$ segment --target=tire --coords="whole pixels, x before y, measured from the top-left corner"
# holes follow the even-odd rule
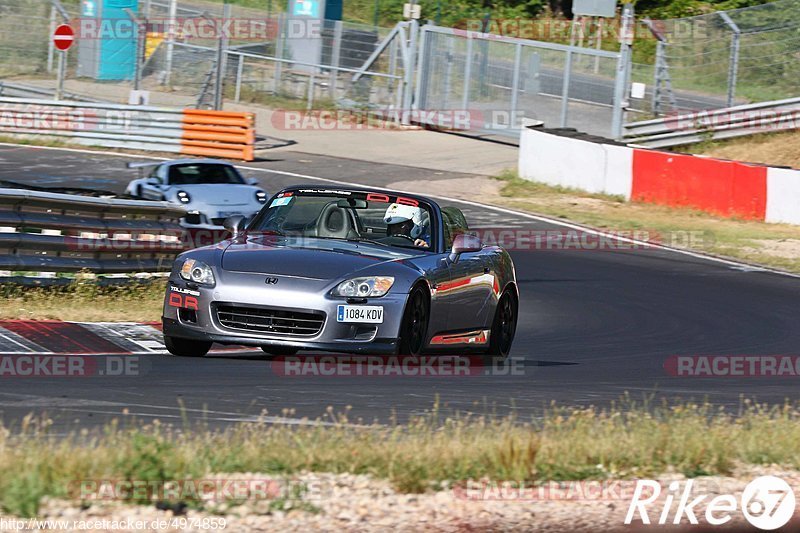
[[[261,348],[263,352],[270,355],[279,356],[290,356],[295,354],[300,350],[297,348],[286,346],[262,346]]]
[[[200,341],[166,336],[164,337],[166,349],[175,356],[188,357],[201,357],[207,354],[211,347],[212,343],[207,341]]]
[[[518,305],[515,296],[507,290],[501,297],[498,303],[490,334],[490,345],[488,351],[488,355],[492,357],[494,361],[501,362],[506,360],[510,352],[515,335],[518,315]]]
[[[399,335],[398,352],[401,355],[419,355],[423,351],[427,337],[427,333],[429,317],[429,305],[425,294],[420,287],[416,287],[410,294],[406,306],[401,324]]]

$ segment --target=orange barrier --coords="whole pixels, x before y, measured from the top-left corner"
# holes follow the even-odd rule
[[[191,155],[213,157],[218,157],[248,161],[254,160],[255,129],[255,117],[254,113],[189,109],[184,109],[182,118],[181,153]]]

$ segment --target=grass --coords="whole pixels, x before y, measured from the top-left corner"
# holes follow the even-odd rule
[[[790,405],[766,407],[744,401],[738,413],[729,413],[706,404],[650,405],[625,398],[609,409],[548,407],[542,418],[527,423],[511,417],[443,416],[435,408],[403,425],[352,425],[345,414],[336,414],[328,407],[329,425],[268,425],[264,423],[240,424],[223,430],[177,429],[157,422],[141,426],[134,421],[116,422],[93,434],[85,430],[65,437],[48,438],[49,420],[27,417],[19,428],[0,429],[0,506],[4,512],[22,516],[34,515],[43,496],[74,498],[76,482],[107,479],[153,484],[181,480],[198,480],[213,475],[250,472],[277,477],[303,472],[354,473],[388,480],[401,492],[418,493],[480,479],[533,483],[551,480],[611,479],[652,477],[673,470],[689,477],[730,474],[743,465],[778,465],[788,468],[800,468],[800,411]],[[181,501],[189,506],[201,506],[201,502]],[[148,498],[130,503],[148,503]]]
[[[800,141],[800,131],[788,131],[787,132],[767,133],[720,141],[708,141],[686,147],[680,147],[681,151],[721,158],[778,166],[800,168],[800,151],[796,149]]]
[[[565,219],[596,228],[618,231],[643,230],[660,236],[663,244],[731,258],[751,263],[800,273],[800,227],[786,224],[769,224],[761,222],[722,218],[691,209],[673,208],[639,202],[625,202],[622,197],[588,193],[574,189],[555,187],[522,179],[513,171],[507,171],[496,178],[504,182],[498,203],[517,209]]]
[[[67,285],[61,286],[26,286],[10,283],[0,285],[0,319],[56,320],[75,321],[125,321],[144,322],[160,320],[165,281],[152,281],[146,282],[132,281],[124,284],[103,286],[89,280],[77,280]]]

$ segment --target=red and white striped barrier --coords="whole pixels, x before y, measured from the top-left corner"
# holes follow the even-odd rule
[[[800,170],[782,168],[632,147],[568,131],[523,128],[520,141],[519,174],[523,178],[552,185],[577,188],[589,192],[622,195],[625,199],[675,207],[693,208],[724,217],[780,223],[800,224]]]
[[[14,320],[0,320],[0,355],[61,354],[87,355],[100,354],[133,355],[163,354],[167,352],[164,344],[160,323],[80,322]],[[252,347],[242,347],[213,345],[211,353],[252,350]]]

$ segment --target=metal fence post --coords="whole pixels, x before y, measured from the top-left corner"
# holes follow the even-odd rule
[[[613,139],[622,139],[625,105],[626,107],[626,93],[628,84],[630,65],[630,54],[633,36],[632,31],[634,12],[632,4],[628,3],[623,6],[620,37],[620,50],[617,65],[615,78],[611,133]]]
[[[470,89],[472,64],[473,42],[472,36],[468,33],[467,36],[467,43],[464,76],[464,81],[462,95],[462,106],[463,110],[467,110],[469,105]]]
[[[661,68],[664,52],[664,42],[657,39],[654,66],[654,81],[652,95],[651,110],[653,115],[658,115],[660,112],[660,94],[661,72]]]
[[[340,65],[342,30],[342,21],[334,21],[333,48],[331,58],[331,66],[333,67],[330,72],[330,97],[335,100],[336,98],[336,88],[338,81],[338,71],[337,69]]]
[[[224,30],[219,37],[217,55],[214,95],[214,110],[221,110],[223,106],[223,100],[224,80],[226,71],[227,59],[228,38],[227,34]],[[223,21],[227,21],[230,17],[231,6],[226,2],[223,6]]]
[[[240,101],[241,88],[243,72],[245,57],[240,54],[239,53],[238,58],[235,89],[235,94],[234,98],[236,102]]]
[[[309,78],[307,96],[307,104],[306,108],[309,112],[313,107],[315,92],[315,75],[312,71]]]
[[[165,64],[165,71],[163,85],[170,86],[170,81],[172,68],[174,48],[176,24],[177,6],[177,0],[170,0],[169,5],[168,17],[167,40]]]
[[[418,109],[427,104],[427,94],[429,57],[428,47],[429,32],[423,25],[419,33],[419,53],[417,59],[409,58],[408,62],[404,66],[404,74],[408,77],[410,72],[412,81],[416,74],[416,87],[414,88],[413,99],[414,109]],[[407,81],[404,84],[404,102],[406,98],[405,92],[409,92],[412,90]],[[405,47],[405,42],[401,44]],[[416,73],[413,72],[416,67]]]
[[[283,13],[278,15],[278,33],[276,43],[275,57],[279,59],[283,59],[284,37],[285,28],[287,21]],[[279,91],[281,77],[282,65],[282,61],[276,61],[273,79],[273,89],[272,91],[273,95],[277,95]]]
[[[53,67],[55,47],[52,39],[48,39],[47,67],[47,72],[50,73],[53,71]],[[56,26],[56,10],[55,6],[51,6],[49,24],[49,28],[50,30],[48,35],[52,36],[55,30]]]
[[[452,73],[452,65],[455,53],[454,44],[454,38],[450,37],[448,40],[448,49],[446,53],[446,65],[444,81],[444,89],[442,92],[442,100],[441,109],[446,110],[449,103],[449,96],[451,91]]]
[[[512,79],[509,125],[510,129],[514,129],[513,126],[517,110],[518,102],[518,94],[521,66],[522,44],[517,42],[515,53],[514,67]]]
[[[414,68],[417,62],[417,42],[419,34],[419,23],[413,18],[409,23],[409,27],[408,62],[405,66],[404,77],[405,78],[402,117],[402,125],[410,125],[410,112],[413,104],[415,107],[418,103],[414,101],[413,94],[414,86],[413,82],[414,78]]]
[[[133,86],[133,90],[139,90],[142,74],[142,69],[144,60],[146,43],[145,42],[147,24],[142,22],[137,15],[130,8],[123,9],[135,26],[135,44]]]
[[[562,81],[562,96],[560,120],[560,127],[567,127],[568,117],[569,91],[571,80],[572,59],[573,49],[575,46],[575,30],[577,22],[577,17],[575,17],[572,22],[570,34],[570,39],[569,48],[566,53],[565,63]]]
[[[58,64],[57,85],[55,95],[55,100],[60,100],[63,98],[64,86],[64,82],[66,74],[66,68],[67,60],[66,62],[67,51],[66,50],[62,51],[59,51],[58,58]]]
[[[734,100],[738,73],[739,51],[740,39],[741,32],[739,28],[726,12],[723,11],[718,13],[725,23],[733,32],[731,44],[731,50],[729,62],[727,96],[727,106],[731,108],[734,104]]]

